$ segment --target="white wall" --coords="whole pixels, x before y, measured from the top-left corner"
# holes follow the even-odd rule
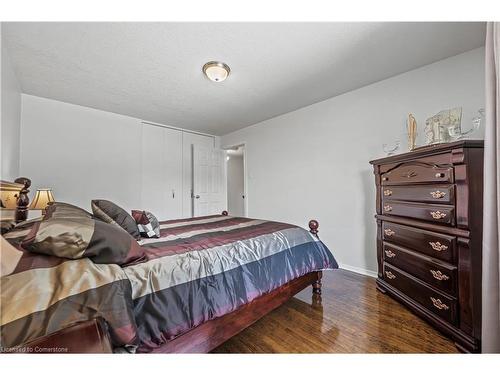
[[[32,179],[33,192],[40,187],[48,187],[53,189],[56,200],[75,204],[86,209],[90,209],[90,200],[95,199],[109,199],[128,209],[141,207],[141,122],[134,118],[34,96],[22,94],[21,155],[21,173]]]
[[[243,156],[237,155],[229,155],[227,162],[227,198],[228,200],[227,205],[230,216],[236,216],[240,217],[244,216],[244,200],[241,198],[244,193],[244,163]]]
[[[419,138],[423,139],[424,120],[443,109],[459,106],[463,107],[462,125],[467,129],[476,110],[484,106],[484,49],[480,48],[391,78],[257,124],[222,137],[222,147],[245,143],[246,148],[248,216],[285,221],[307,227],[308,220],[312,218],[318,219],[320,224],[320,238],[327,244],[341,264],[353,268],[376,271],[376,238],[374,176],[368,161],[383,156],[382,144],[400,138],[405,146],[403,135],[408,113],[414,113],[418,124]]]
[[[32,192],[41,187],[49,187],[53,189],[56,200],[75,204],[83,208],[90,209],[90,200],[95,199],[109,199],[126,209],[148,209],[159,215],[159,219],[170,218],[172,214],[165,206],[153,210],[151,199],[143,194],[143,182],[160,184],[156,168],[161,168],[161,156],[142,152],[142,148],[148,145],[142,141],[144,127],[155,127],[144,123],[140,119],[30,95],[22,94],[21,139],[21,174],[32,179]],[[164,133],[174,133],[181,144],[176,146],[182,149],[182,160],[177,167],[182,173],[182,202],[178,202],[186,212],[186,216],[190,216],[191,208],[190,188],[191,184],[191,143],[212,147],[220,141],[214,137],[188,133],[181,130],[164,129]],[[144,155],[151,156],[149,161],[142,160]],[[164,146],[171,149],[167,141]]]
[[[13,181],[15,178],[20,177],[19,168],[20,146],[20,128],[21,106],[21,89],[11,64],[7,49],[2,40],[1,45],[1,95],[0,93],[1,110],[1,179]]]

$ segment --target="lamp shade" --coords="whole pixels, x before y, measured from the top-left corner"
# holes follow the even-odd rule
[[[54,202],[54,197],[51,189],[38,189],[32,202],[29,208],[33,210],[45,210],[49,202]]]
[[[17,205],[17,199],[21,190],[23,189],[24,185],[22,184],[5,181],[1,180],[0,183],[0,204],[1,208],[11,209],[12,210],[16,209]]]

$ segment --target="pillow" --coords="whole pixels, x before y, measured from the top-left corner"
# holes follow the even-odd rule
[[[17,249],[6,240],[2,237],[0,237],[0,277],[6,276],[11,274],[15,269],[17,265],[23,254],[23,252]]]
[[[112,202],[107,200],[92,200],[91,204],[94,215],[98,218],[108,223],[113,224],[123,229],[127,232],[137,240],[141,238],[135,220],[123,209]]]
[[[160,238],[160,225],[156,217],[151,213],[147,211],[132,210],[132,216],[135,220],[137,224],[138,229],[141,236],[149,238]]]
[[[144,252],[135,239],[118,226],[94,219],[84,210],[76,210],[65,204],[55,203],[48,206],[46,213],[42,220],[34,223],[32,228],[21,243],[21,247],[29,251],[64,258],[75,259],[88,257],[96,263],[111,263],[121,265],[137,262],[145,258]]]
[[[93,218],[93,215],[85,210],[77,206],[68,203],[58,202],[50,202],[47,206],[57,205],[57,209],[54,210],[52,214],[54,217],[58,216],[69,217],[73,216],[78,217],[82,216],[90,218]]]

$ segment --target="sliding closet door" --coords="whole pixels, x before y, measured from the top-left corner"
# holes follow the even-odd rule
[[[165,195],[165,219],[176,219],[183,218],[182,206],[183,202],[182,197],[183,186],[182,173],[183,166],[182,162],[183,158],[182,147],[182,132],[176,130],[165,128],[163,133],[164,139],[164,154],[165,158],[164,162],[165,168],[165,178],[166,184]]]
[[[142,206],[136,208],[146,210],[151,212],[160,220],[164,218],[166,210],[164,201],[165,181],[165,172],[163,148],[163,129],[156,126],[142,124],[142,143],[141,147],[142,153],[142,181],[141,198]]]
[[[143,124],[142,133],[142,191],[141,193],[142,209],[152,212],[160,220],[174,219],[182,217],[182,132],[158,126]]]
[[[201,135],[185,132],[183,132],[183,191],[183,217],[192,217],[194,213],[193,200],[193,147],[203,147],[213,149],[214,147],[214,137]]]

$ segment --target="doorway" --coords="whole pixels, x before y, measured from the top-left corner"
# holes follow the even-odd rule
[[[239,217],[247,217],[246,207],[245,171],[245,145],[240,145],[226,150],[227,180],[227,204],[229,215]]]

